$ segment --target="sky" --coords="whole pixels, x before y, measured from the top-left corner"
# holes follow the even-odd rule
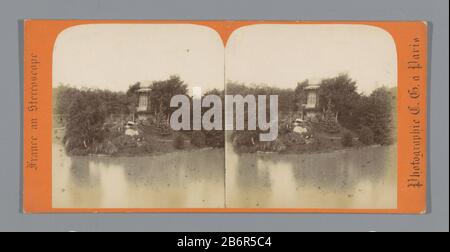
[[[285,25],[259,24],[241,28],[233,32],[227,43],[226,54],[226,80],[231,81],[258,84],[266,84],[283,88],[295,88],[298,82],[307,79],[315,84],[324,78],[334,77],[341,73],[346,73],[357,82],[358,91],[368,94],[376,88],[383,86],[392,87],[397,85],[397,59],[395,43],[390,35],[386,31],[372,26],[358,25],[325,25],[321,24]]]
[[[322,78],[334,77],[341,73],[347,73],[357,82],[358,92],[370,93],[373,89],[383,86],[394,87],[397,83],[397,60],[395,44],[392,38],[386,31],[372,26],[358,25],[324,25],[320,24],[284,25],[259,24],[244,27],[232,32],[225,49],[217,32],[204,26],[185,24],[95,24],[71,27],[60,33],[55,44],[53,59],[53,85],[66,84],[76,87],[100,88],[116,91],[126,91],[129,86],[139,81],[148,81],[163,80],[174,74],[186,82],[191,90],[196,85],[207,91],[214,88],[223,89],[225,80],[251,84],[266,84],[283,88],[294,88],[298,82],[308,79],[312,82],[319,82]]]
[[[82,25],[69,28],[60,33],[55,44],[53,56],[53,85],[66,84],[76,87],[82,87],[106,89],[117,91],[126,91],[129,86],[139,81],[152,81],[168,79],[170,75],[179,75],[181,79],[187,83],[190,89],[194,86],[198,86],[205,90],[216,88],[223,89],[224,77],[223,63],[224,59],[222,41],[218,33],[211,29],[203,26],[186,24],[95,24],[93,25]]]

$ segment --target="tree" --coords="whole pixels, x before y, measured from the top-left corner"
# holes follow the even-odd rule
[[[306,104],[307,100],[307,93],[305,92],[305,88],[309,85],[309,81],[307,80],[305,80],[302,82],[297,83],[297,87],[295,89],[295,102],[296,104],[302,106],[300,105]],[[300,108],[299,106],[298,108]]]
[[[256,95],[254,96],[263,95],[269,96],[272,95],[278,95],[279,99],[278,100],[278,106],[279,112],[284,113],[293,111],[298,109],[296,105],[296,95],[293,89],[282,89],[262,84],[257,85],[253,84],[248,86],[244,84],[232,82],[227,83],[226,94],[229,95],[241,95],[244,97],[248,95]],[[269,111],[269,107],[266,109]]]
[[[357,120],[357,125],[359,126],[360,130],[366,127],[370,129],[373,133],[373,142],[380,144],[389,144],[393,142],[395,137],[396,121],[396,89],[388,89],[384,87],[376,89],[368,96],[361,96],[357,109],[355,113]]]
[[[61,84],[56,87],[57,88],[53,88],[52,102],[53,112],[55,114],[67,114],[70,104],[78,93],[79,93],[79,90],[68,85],[63,84]]]
[[[360,94],[357,93],[357,89],[356,82],[350,78],[347,74],[340,74],[339,76],[332,78],[322,80],[319,90],[319,105],[322,110],[327,109],[328,105],[332,107],[337,116],[337,120],[343,125],[350,128],[354,127],[354,122],[355,118],[353,115],[360,97]]]
[[[128,110],[133,113],[137,112],[136,111],[137,104],[138,100],[138,96],[137,92],[140,88],[141,83],[140,82],[136,82],[135,84],[130,85],[126,93],[126,97],[128,105]]]
[[[212,130],[210,131],[206,130],[202,130],[201,132],[205,137],[205,142],[206,146],[217,148],[219,148],[224,147],[225,143],[225,131],[223,130]],[[222,115],[225,115],[225,105],[224,107],[225,101],[225,91],[223,90],[213,89],[205,92],[205,96],[210,95],[215,95],[220,97],[222,102]],[[202,116],[210,108],[206,108],[202,107]],[[226,128],[225,127],[225,122],[226,121],[222,120],[222,129]],[[191,117],[194,115],[191,112]],[[192,118],[191,118],[191,122],[192,122]],[[193,134],[194,138],[195,134]],[[215,120],[215,118],[212,119]]]
[[[129,86],[128,91],[127,89],[126,95],[129,97],[136,96],[137,91],[141,88],[140,87],[141,83],[139,82],[137,82]]]
[[[53,98],[54,113],[59,113],[64,115],[65,123],[65,134],[64,141],[67,151],[71,153],[85,154],[94,152],[97,147],[102,144],[106,133],[104,126],[107,117],[113,114],[126,114],[130,113],[130,100],[124,92],[114,92],[106,90],[90,89],[78,89],[63,85],[53,89],[54,93]]]
[[[114,92],[107,90],[90,90],[93,94],[100,102],[100,106],[101,106],[100,110],[104,112],[106,116],[113,114],[129,114],[130,112],[129,106],[131,101],[127,97],[125,93],[121,92]]]
[[[155,81],[151,87],[152,91],[150,95],[150,101],[152,105],[150,110],[155,114],[163,114],[167,119],[174,110],[175,109],[170,107],[170,101],[174,95],[186,95],[188,91],[187,86],[178,76],[172,75],[169,79],[161,81]]]
[[[66,126],[66,133],[64,139],[67,151],[79,149],[87,151],[93,144],[103,142],[104,132],[103,125],[105,121],[105,112],[101,110],[101,101],[96,93],[91,91],[80,91],[75,96],[69,105]]]
[[[369,105],[368,110],[364,119],[363,124],[369,126],[372,130],[374,134],[374,142],[381,144],[389,144],[393,141],[392,137],[393,132],[395,128],[395,121],[392,113],[395,102],[395,98],[391,92],[387,88],[383,87],[377,89],[373,91],[369,97]]]
[[[88,89],[79,89],[66,85],[60,85],[53,89],[53,113],[67,115],[69,112],[70,105],[76,100],[81,93],[85,94],[92,95],[99,101],[100,110],[104,112],[107,116],[111,114],[128,114],[130,111],[130,105],[135,99],[129,98],[122,92],[113,92],[108,90]]]

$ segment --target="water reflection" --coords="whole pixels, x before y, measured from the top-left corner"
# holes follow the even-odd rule
[[[397,208],[397,171],[396,146],[379,146],[352,150],[329,153],[296,155],[262,154],[235,154],[232,149],[227,148],[226,170],[227,192],[227,207],[238,208],[249,207],[288,208]]]
[[[224,150],[211,150],[199,151],[191,153],[181,152],[158,156],[144,157],[67,157],[58,145],[54,145],[53,150],[53,207],[58,208],[215,208],[224,207]]]
[[[371,147],[362,149],[329,153],[296,155],[262,154],[251,154],[237,155],[227,145],[226,152],[226,163],[224,150],[208,150],[193,152],[181,152],[158,156],[136,157],[70,157],[65,154],[60,145],[54,144],[53,149],[53,207],[58,208],[221,208],[225,207],[236,208],[360,208],[397,208],[397,171],[396,146]]]

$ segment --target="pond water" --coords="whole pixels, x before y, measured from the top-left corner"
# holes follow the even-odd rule
[[[230,208],[320,208],[389,209],[397,207],[397,173],[396,146],[378,146],[349,150],[345,150],[329,153],[295,155],[263,154],[245,154],[237,155],[231,149],[227,149],[226,197],[227,201],[226,206]]]
[[[355,150],[316,154],[294,155],[264,154],[250,154],[238,155],[226,147],[227,158],[225,163],[225,154],[223,149],[211,150],[201,150],[193,152],[179,152],[162,155],[135,157],[71,157],[66,155],[61,145],[53,143],[53,208],[221,208],[225,207],[238,208],[395,208],[397,204],[397,180],[396,147],[371,147]]]
[[[53,208],[223,208],[225,199],[224,182],[224,150],[210,150],[191,152],[180,152],[162,155],[139,157],[84,157],[80,156],[72,157],[67,156],[60,145],[54,144],[53,149]]]

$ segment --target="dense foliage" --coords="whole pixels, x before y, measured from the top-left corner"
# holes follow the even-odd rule
[[[353,136],[351,132],[345,132],[342,137],[341,140],[341,144],[345,147],[352,147],[354,144],[353,140]]]
[[[150,103],[152,104],[151,108],[151,112],[155,114],[163,114],[167,119],[174,110],[175,109],[170,107],[170,101],[172,97],[179,94],[186,95],[188,91],[187,86],[178,76],[171,76],[168,80],[156,81],[150,87],[152,91],[150,97]]]
[[[104,127],[105,122],[107,117],[113,114],[126,114],[130,113],[129,106],[131,101],[124,93],[93,89],[81,89],[81,90],[64,85],[62,85],[54,89],[53,104],[53,109],[55,114],[61,114],[64,118],[66,130],[65,129],[64,143],[68,151],[82,154],[85,152],[93,152],[102,143],[107,132]]]
[[[182,134],[178,134],[175,138],[175,141],[173,143],[173,147],[176,149],[180,150],[185,148],[185,144],[183,135]]]
[[[369,135],[361,141],[365,144],[389,144],[394,143],[396,127],[396,88],[389,89],[384,87],[377,88],[369,95],[362,94],[357,92],[357,83],[346,74],[341,74],[336,77],[324,79],[321,81],[318,93],[319,95],[319,108],[322,113],[315,123],[318,128],[329,133],[336,133],[340,131],[340,125],[358,134],[363,129],[362,134]],[[293,90],[276,88],[265,85],[247,85],[231,82],[227,84],[227,94],[240,94],[244,96],[249,94],[279,95],[279,114],[284,115],[301,110],[302,104],[306,104],[306,93],[304,88],[309,84],[307,80],[297,84],[297,87]],[[370,129],[371,133],[366,129]]]
[[[389,89],[384,87],[378,88],[368,95],[357,92],[357,83],[347,75],[343,74],[336,77],[322,80],[318,91],[321,116],[311,124],[314,129],[332,134],[351,131],[352,133],[341,134],[343,146],[354,145],[348,135],[353,134],[359,138],[359,142],[365,145],[378,144],[390,144],[394,142],[396,129],[396,88]],[[114,92],[106,90],[90,89],[78,89],[63,84],[53,89],[53,113],[63,117],[66,126],[64,141],[67,151],[74,153],[94,153],[104,148],[110,153],[117,151],[115,147],[120,148],[125,146],[120,139],[112,139],[111,129],[105,126],[112,115],[134,115],[138,98],[136,91],[141,87],[139,82],[129,86],[128,92]],[[265,144],[259,143],[258,132],[239,132],[234,140],[236,145],[250,148],[256,144],[260,145],[260,149],[283,149],[282,143],[287,146],[304,144],[306,139],[294,140],[298,137],[285,127],[286,123],[282,116],[301,111],[307,99],[305,89],[310,83],[306,80],[298,83],[295,89],[284,89],[262,85],[249,85],[231,82],[227,83],[226,88],[227,95],[278,95],[280,120],[280,139],[277,143]],[[187,95],[188,91],[187,85],[177,76],[171,76],[168,80],[155,81],[151,84],[150,103],[151,113],[161,118],[161,122],[167,124],[167,119],[175,109],[169,107],[171,98],[175,95],[182,94]],[[199,148],[207,146],[214,147],[223,147],[225,143],[224,131],[216,130],[212,131],[194,131],[177,134],[173,133],[174,147],[178,149],[184,148],[184,137],[190,137],[191,145]],[[206,93],[220,96],[224,105],[224,90],[211,90]],[[138,146],[144,146],[146,150],[151,150],[152,146],[145,146],[149,143],[144,141]],[[201,108],[204,113],[208,108]],[[133,142],[127,138],[127,142]]]
[[[115,152],[119,149],[132,149],[138,147],[145,150],[153,150],[147,141],[138,142],[133,138],[117,132],[118,128],[123,127],[119,121],[108,122],[108,118],[112,118],[116,115],[123,119],[136,113],[136,107],[138,100],[137,92],[142,84],[138,82],[129,86],[127,92],[114,92],[106,90],[92,89],[79,89],[66,85],[60,85],[53,89],[53,113],[64,119],[65,133],[63,141],[69,153],[81,155],[99,153],[109,154]],[[163,124],[167,124],[167,119],[174,110],[170,106],[170,99],[177,94],[187,94],[187,86],[178,76],[171,76],[168,80],[154,81],[150,87],[152,91],[150,97],[151,111]],[[213,131],[211,132],[197,132],[200,136],[194,134],[192,142],[193,146],[200,147],[208,146],[215,147],[224,147],[224,131]],[[169,129],[168,135],[174,135],[174,146],[177,150],[185,148],[183,134],[172,134]],[[213,90],[209,92],[223,96],[223,91]],[[167,129],[168,125],[154,125],[156,131],[162,127]],[[156,133],[147,132],[151,135]],[[155,151],[159,151],[156,147]]]
[[[370,145],[374,143],[374,134],[370,127],[366,127],[368,126],[363,126],[359,131],[359,141],[364,144],[366,145]]]

